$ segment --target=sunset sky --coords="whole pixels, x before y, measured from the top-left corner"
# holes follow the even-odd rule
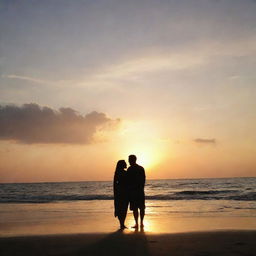
[[[83,180],[111,180],[118,159],[127,159],[129,154],[137,154],[138,163],[144,165],[148,179],[256,176],[256,0],[117,0],[24,0],[0,0],[0,182],[78,181]]]

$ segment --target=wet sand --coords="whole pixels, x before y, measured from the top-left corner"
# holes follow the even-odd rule
[[[0,238],[0,255],[5,256],[24,255],[28,256],[53,255],[64,255],[68,256],[85,255],[91,255],[134,256],[138,255],[143,256],[149,255],[154,256],[172,255],[173,256],[223,256],[238,255],[251,256],[255,255],[256,247],[256,231],[223,231],[201,232],[174,233],[172,234],[156,234],[140,232],[122,232],[118,231],[110,233],[86,234],[59,235],[37,236],[7,237]]]
[[[119,226],[117,218],[114,218],[112,210],[113,205],[112,201],[88,202],[67,203],[30,204],[3,204],[0,213],[0,237],[10,237],[42,235],[94,233],[113,233]],[[256,230],[256,220],[254,211],[246,213],[246,217],[237,216],[229,212],[228,214],[208,213],[205,217],[201,214],[191,214],[187,215],[179,212],[176,214],[168,214],[168,212],[151,212],[150,206],[146,210],[146,216],[144,220],[145,225],[144,230],[147,233],[153,233],[157,234],[168,233],[176,233],[197,232],[227,230]],[[130,227],[134,225],[134,219],[132,214],[129,210],[126,221],[126,225]],[[164,207],[159,208],[164,211]],[[173,210],[176,209],[174,204]],[[106,209],[105,213],[102,209]]]

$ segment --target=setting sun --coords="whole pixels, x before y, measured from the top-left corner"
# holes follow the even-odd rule
[[[130,122],[126,121],[120,131],[119,138],[123,147],[120,157],[127,160],[129,155],[133,154],[137,156],[137,163],[143,166],[148,172],[156,165],[162,161],[166,151],[164,143],[158,139],[158,134],[159,132],[155,125],[154,125],[149,122],[141,120],[143,121]]]
[[[160,157],[159,153],[155,150],[153,149],[155,148],[149,145],[139,145],[137,146],[133,146],[128,148],[125,154],[128,156],[128,155],[133,154],[137,156],[137,162],[138,164],[143,166],[145,169],[149,170],[156,164],[160,161]]]

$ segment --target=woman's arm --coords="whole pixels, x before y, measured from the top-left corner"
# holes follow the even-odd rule
[[[119,180],[118,176],[119,176],[117,172],[117,170],[114,175],[113,183],[113,187],[114,195],[116,194],[117,190],[117,186],[119,182]]]

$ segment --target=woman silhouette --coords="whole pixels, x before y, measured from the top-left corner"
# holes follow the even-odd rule
[[[128,206],[128,202],[127,179],[127,174],[125,170],[127,167],[127,163],[123,160],[119,160],[117,163],[115,172],[114,177],[113,185],[114,195],[114,205],[115,209],[114,216],[119,218],[120,225],[120,229],[123,229],[127,227],[124,224],[126,218]]]

